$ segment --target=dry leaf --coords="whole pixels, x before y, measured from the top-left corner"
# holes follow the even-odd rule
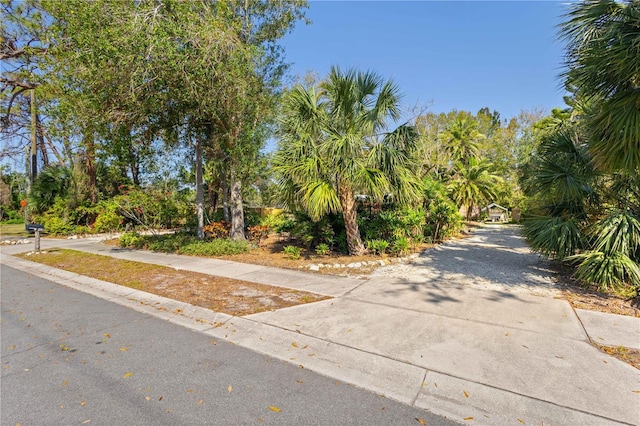
[[[128,350],[129,348],[127,347],[122,347],[118,349],[123,352],[129,351]]]
[[[196,405],[202,405],[203,404],[203,400],[202,399],[198,401]]]
[[[65,379],[62,383],[62,386],[65,386],[69,384],[70,383],[66,380]]]
[[[462,420],[469,421],[475,419],[472,417],[467,417]]]
[[[523,420],[518,418],[519,419],[517,419],[519,423],[524,424],[524,421]]]
[[[189,389],[185,392],[189,393],[193,393],[196,392],[192,389]]]
[[[438,387],[437,383],[434,382],[434,387],[437,388]]]
[[[92,421],[89,419],[86,420],[81,423],[83,424],[87,424]]]
[[[111,338],[111,335],[108,333],[104,333],[103,336],[107,338]]]
[[[294,342],[290,345],[293,346],[291,347],[298,348],[298,346],[296,342]]]
[[[273,406],[269,406],[268,408],[273,411],[276,412],[281,412],[281,409],[277,407]]]
[[[163,398],[163,396],[160,396],[158,400],[161,401]]]
[[[228,389],[228,393],[231,393],[233,389],[231,385],[229,385],[227,391]]]
[[[632,392],[640,394],[640,390],[635,390]]]
[[[304,382],[301,380],[297,380],[297,383],[301,384]]]
[[[125,374],[124,373],[123,378],[127,378],[133,376],[134,374],[133,372],[129,372]]]
[[[468,398],[469,396],[469,394],[465,391],[463,391],[464,396]]]
[[[419,418],[415,418],[415,420],[417,420],[421,425],[426,426],[426,422],[423,419]]]
[[[144,398],[148,401],[150,401],[151,397],[147,396]]]
[[[86,401],[83,401],[79,404],[82,406],[86,405]]]

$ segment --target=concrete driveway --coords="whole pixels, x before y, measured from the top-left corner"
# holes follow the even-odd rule
[[[585,315],[585,322],[557,292],[546,262],[528,250],[516,227],[489,226],[477,229],[471,237],[446,243],[426,252],[409,265],[396,265],[380,269],[368,280],[344,279],[217,260],[118,249],[90,241],[65,242],[67,247],[150,263],[163,264],[218,275],[314,291],[336,297],[325,301],[238,318],[38,265],[6,255],[21,250],[14,246],[2,248],[2,262],[129,307],[278,358],[466,424],[593,424],[640,424],[640,371],[598,350],[589,340],[599,336],[615,342],[622,338],[640,348],[640,319],[613,315]],[[45,241],[43,247],[63,244]]]

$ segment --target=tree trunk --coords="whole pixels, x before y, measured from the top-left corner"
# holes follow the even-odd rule
[[[228,177],[224,171],[221,181],[222,199],[223,218],[227,223],[231,223],[231,212],[229,202],[229,193],[230,195],[229,186],[229,181]]]
[[[85,166],[88,178],[88,188],[89,198],[92,204],[97,203],[97,172],[95,162],[95,145],[93,135],[92,133],[88,132],[84,134],[85,156]]]
[[[196,174],[195,178],[196,190],[196,202],[197,224],[197,235],[199,239],[204,239],[204,234],[203,228],[204,226],[204,204],[203,181],[202,152],[202,143],[199,137],[196,140]]]
[[[361,239],[357,222],[357,217],[356,204],[353,189],[348,186],[339,184],[340,201],[343,213],[347,237],[347,243],[350,256],[351,255],[361,255],[365,253],[365,248]]]
[[[35,89],[31,89],[30,93],[31,127],[31,140],[30,163],[30,187],[32,188],[34,184],[37,174],[37,126],[36,119],[37,115],[36,106]]]
[[[128,150],[128,161],[134,185],[138,187],[140,186],[140,164],[139,159],[137,154],[131,145],[129,145]]]
[[[39,114],[36,113],[36,134],[38,145],[39,150],[41,151],[43,160],[43,167],[46,168],[50,165],[48,153],[46,147],[41,124]]]
[[[241,187],[241,180],[237,177],[235,172],[232,169],[230,174],[231,178],[230,198],[231,210],[231,223],[230,238],[234,240],[245,240],[244,227],[244,218]]]

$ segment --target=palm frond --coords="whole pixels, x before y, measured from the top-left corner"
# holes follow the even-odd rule
[[[574,276],[586,283],[595,285],[604,291],[619,291],[621,287],[632,286],[637,291],[640,287],[640,270],[637,263],[622,253],[606,253],[598,251],[591,251],[586,253],[570,256],[567,260],[579,264],[576,269]]]
[[[632,259],[640,260],[640,222],[637,217],[628,212],[618,210],[612,212],[603,219],[595,223],[593,227],[592,232],[596,238],[594,246],[595,251],[606,253],[618,253],[626,256]]]
[[[573,254],[577,251],[585,248],[586,244],[586,237],[580,228],[579,223],[576,219],[569,218],[538,216],[531,218],[525,222],[523,230],[523,235],[533,250],[548,257],[552,257],[561,260]]]

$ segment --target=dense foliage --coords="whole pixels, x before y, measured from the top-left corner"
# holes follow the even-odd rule
[[[548,256],[575,264],[577,278],[604,291],[612,291],[631,297],[637,296],[640,285],[640,140],[640,43],[640,3],[632,1],[601,0],[596,2],[580,2],[573,4],[561,28],[561,34],[568,44],[565,78],[567,86],[573,91],[569,109],[539,123],[540,143],[524,169],[523,186],[535,202],[539,216],[528,222],[525,227],[525,235],[534,249]]]

